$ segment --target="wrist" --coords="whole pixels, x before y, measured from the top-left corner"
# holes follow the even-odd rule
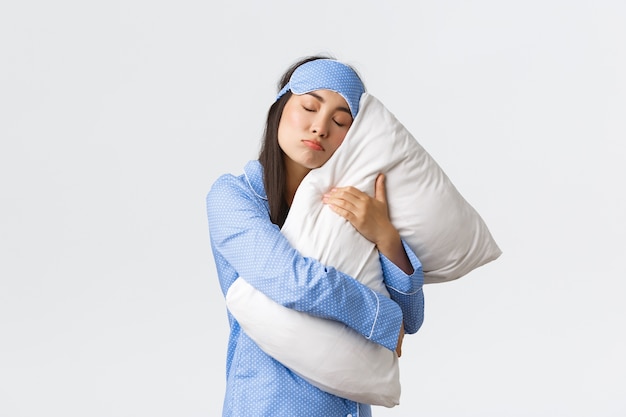
[[[402,246],[401,238],[397,230],[392,226],[385,231],[375,243],[378,250],[382,253],[389,258],[388,254],[398,253],[396,252],[399,250],[405,251]]]
[[[378,251],[388,259],[406,274],[409,275],[413,274],[414,270],[410,260],[406,252],[399,233],[394,227],[393,229],[393,233],[385,234],[385,238],[376,243]]]

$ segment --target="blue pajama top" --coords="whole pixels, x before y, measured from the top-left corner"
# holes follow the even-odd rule
[[[270,221],[269,208],[263,182],[263,169],[258,160],[247,162],[242,176],[222,175],[211,187],[206,199],[210,240],[221,288],[224,296],[237,277],[242,276],[253,286],[279,304],[308,314],[341,322],[373,341],[395,351],[402,319],[407,334],[416,333],[423,321],[424,301],[422,288],[423,275],[420,261],[409,247],[403,243],[414,270],[413,274],[407,275],[384,256],[380,257],[385,282],[392,299],[375,292],[346,274],[299,254],[281,233],[279,227]],[[230,328],[226,361],[226,391],[223,406],[223,416],[283,416],[364,417],[371,416],[371,407],[321,391],[263,352],[243,331],[234,317],[227,311]]]

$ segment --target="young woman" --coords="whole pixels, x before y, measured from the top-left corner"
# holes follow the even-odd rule
[[[329,190],[322,201],[353,225],[358,232],[377,246],[385,282],[390,288],[391,299],[376,293],[344,273],[298,253],[280,232],[299,184],[310,171],[323,165],[340,146],[359,110],[359,100],[365,89],[357,73],[350,67],[331,58],[318,56],[302,59],[286,71],[279,84],[280,91],[268,114],[262,149],[258,160],[247,162],[242,176],[222,175],[213,185],[206,199],[211,244],[222,291],[226,294],[231,284],[240,276],[277,303],[308,314],[341,322],[374,342],[400,354],[404,333],[416,333],[423,322],[422,270],[419,260],[403,241],[389,219],[383,174],[377,176],[374,198],[350,186]],[[311,385],[262,351],[241,329],[234,317],[228,312],[230,327],[226,367],[227,383],[222,416],[371,416],[371,407],[331,395]],[[409,281],[415,290],[410,296],[393,291],[394,283]]]

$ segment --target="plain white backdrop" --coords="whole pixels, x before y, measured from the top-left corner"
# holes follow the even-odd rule
[[[0,21],[0,416],[192,417],[220,415],[223,394],[227,328],[225,308],[210,251],[204,198],[212,182],[223,172],[240,173],[246,161],[257,157],[264,120],[280,75],[292,62],[308,54],[329,53],[357,67],[371,93],[385,103],[446,171],[459,190],[484,218],[504,253],[499,259],[454,282],[426,286],[426,321],[418,334],[406,337],[401,362],[403,393],[400,407],[374,409],[375,416],[568,416],[626,416],[626,309],[624,305],[626,242],[626,3],[620,0],[436,1],[201,2],[196,0],[87,2],[34,0],[1,3]]]

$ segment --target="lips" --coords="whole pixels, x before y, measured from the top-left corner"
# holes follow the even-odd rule
[[[318,142],[314,140],[306,140],[306,139],[301,142],[306,146],[313,150],[320,151],[324,151],[324,149],[319,142]]]

